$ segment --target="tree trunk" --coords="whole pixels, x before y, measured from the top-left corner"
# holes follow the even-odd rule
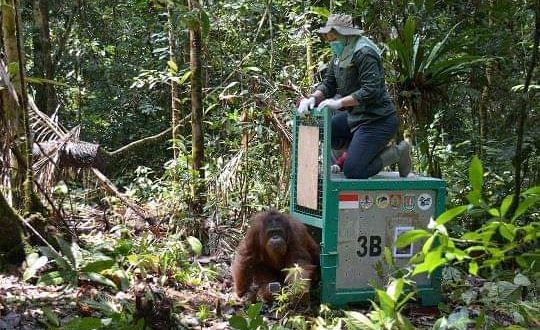
[[[54,73],[51,54],[51,46],[49,24],[49,13],[48,15],[49,4],[48,0],[34,0],[33,6],[35,22],[33,39],[34,71],[34,76],[53,81]],[[50,116],[55,111],[57,102],[54,87],[52,84],[45,82],[35,86],[36,90],[36,95],[35,100],[36,104],[41,111]]]
[[[173,155],[174,159],[177,159],[179,155],[178,140],[178,122],[181,116],[180,111],[178,107],[178,85],[175,81],[171,80],[170,82],[171,86],[171,111],[172,133],[172,143]],[[169,61],[176,64],[176,44],[173,31],[172,5],[169,4],[167,7],[167,11],[168,17],[167,24],[169,47]]]
[[[23,244],[24,240],[22,224],[22,218],[14,211],[5,198],[0,190],[0,234],[2,238],[0,241],[0,260],[5,260],[11,263],[20,263],[24,258],[24,246]]]
[[[521,193],[522,177],[522,165],[524,158],[522,152],[524,132],[526,131],[525,124],[527,117],[527,112],[530,98],[530,94],[528,90],[530,85],[537,60],[540,35],[540,0],[536,0],[533,7],[535,11],[535,24],[534,37],[533,52],[530,60],[526,78],[525,77],[524,90],[521,99],[520,105],[520,110],[518,118],[516,147],[514,163],[515,165],[515,171],[514,175],[515,181],[515,192],[510,209],[509,214],[513,214],[516,209],[519,202],[519,198]]]
[[[201,215],[205,204],[203,179],[205,175],[203,167],[204,163],[203,123],[202,118],[203,113],[202,90],[201,44],[202,38],[200,24],[198,24],[190,29],[190,59],[191,81],[191,115],[192,121],[192,170],[198,173],[198,178],[194,178],[192,189],[192,209],[196,214]],[[189,9],[193,11],[201,8],[197,0],[189,0]]]
[[[13,206],[22,207],[25,177],[27,166],[27,162],[25,150],[25,145],[21,144],[20,141],[25,141],[24,119],[23,112],[20,107],[21,101],[19,97],[19,104],[4,90],[2,98],[2,103],[3,109],[1,118],[4,124],[4,128],[9,135],[5,137],[16,157],[12,158],[11,167],[10,180]],[[14,82],[14,88],[20,97],[22,89],[20,78],[21,69],[24,72],[24,65],[19,64],[18,39],[19,35],[17,32],[17,12],[16,7],[12,1],[2,3],[2,25],[3,43],[6,54],[6,63],[8,67],[18,67],[16,78]]]

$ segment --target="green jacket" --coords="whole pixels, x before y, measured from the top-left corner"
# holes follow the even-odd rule
[[[339,58],[334,56],[328,65],[326,74],[322,82],[315,88],[323,93],[327,99],[338,95],[341,97],[352,95],[359,103],[359,105],[346,108],[348,112],[348,124],[352,131],[360,124],[372,121],[389,115],[396,112],[386,88],[384,77],[384,72],[379,48],[364,36],[350,39],[349,40],[342,54]]]

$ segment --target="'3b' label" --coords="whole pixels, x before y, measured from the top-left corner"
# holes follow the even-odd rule
[[[377,235],[369,236],[362,235],[358,237],[357,241],[359,244],[359,248],[357,251],[357,255],[360,257],[364,257],[369,254],[370,257],[380,256],[382,252],[382,237]]]

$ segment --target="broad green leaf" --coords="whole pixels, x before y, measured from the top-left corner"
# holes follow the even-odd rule
[[[178,82],[179,86],[180,85],[184,84],[191,75],[191,71],[189,70],[187,71],[186,71]]]
[[[461,261],[466,258],[470,258],[469,257],[463,250],[456,248],[452,248],[451,251],[446,252],[445,257],[450,260],[456,259],[459,261]]]
[[[199,9],[199,14],[201,26],[202,38],[206,38],[208,35],[210,31],[210,20],[208,15],[205,10]]]
[[[244,317],[237,315],[233,315],[229,320],[229,324],[232,328],[242,330],[247,330],[249,329],[248,326],[246,319]]]
[[[478,294],[475,290],[474,290],[471,289],[466,291],[461,294],[461,298],[467,305],[471,304],[473,300],[477,298]]]
[[[73,282],[73,279],[76,278],[76,273],[71,271],[62,271],[64,272],[56,271],[52,271],[40,277],[37,283],[39,285],[60,285],[65,283],[68,282],[68,283]]]
[[[201,255],[202,251],[202,243],[196,238],[192,236],[190,236],[186,238],[186,239],[195,255],[197,256]]]
[[[62,252],[67,258],[70,262],[72,267],[76,270],[78,269],[78,259],[76,256],[76,252],[78,248],[78,246],[74,241],[70,244],[63,239],[62,237],[58,236],[56,236],[57,241],[60,247]]]
[[[41,246],[37,248],[43,255],[47,256],[50,260],[54,260],[57,265],[60,269],[67,270],[73,270],[72,266],[67,259],[62,256],[55,251],[48,247],[44,246]]]
[[[429,265],[424,262],[423,263],[416,265],[412,274],[413,276],[416,275],[430,271],[429,270]]]
[[[520,273],[518,273],[513,280],[514,284],[521,286],[525,286],[526,287],[531,285],[531,281],[524,275]]]
[[[513,199],[513,195],[510,195],[505,197],[501,204],[500,211],[502,217],[504,217],[506,214],[511,204]]]
[[[511,242],[514,240],[515,234],[515,226],[511,224],[501,223],[499,227],[499,232],[503,238],[504,237],[507,241]]]
[[[396,303],[398,299],[402,292],[404,284],[404,282],[402,278],[400,278],[392,281],[386,290],[386,292],[391,299]]]
[[[477,276],[479,268],[477,263],[473,261],[469,263],[469,273],[475,276]]]
[[[443,225],[445,224],[468,209],[468,205],[461,205],[463,206],[458,206],[446,211],[439,216],[436,221],[438,225]]]
[[[540,195],[540,186],[536,186],[532,187],[523,192],[522,195]]]
[[[472,157],[471,163],[469,169],[469,178],[472,189],[480,192],[482,191],[483,181],[483,171],[482,164],[479,158],[476,155]]]
[[[432,330],[447,330],[448,328],[448,323],[446,317],[442,317],[438,319],[437,319],[432,328]]]
[[[399,235],[398,239],[397,239],[395,244],[397,248],[402,248],[409,245],[422,238],[428,237],[432,236],[430,235],[432,234],[425,230],[419,229],[415,230],[411,230]]]
[[[428,270],[430,274],[431,273],[441,265],[445,263],[446,259],[441,255],[441,250],[442,249],[438,248],[435,250],[431,251],[426,255],[424,263],[428,266]]]
[[[379,301],[379,304],[382,310],[388,313],[389,313],[393,312],[395,304],[395,303],[392,299],[385,291],[378,289],[376,289],[376,293]]]
[[[330,14],[329,10],[325,7],[320,7],[312,6],[310,9],[310,13],[326,18],[330,15]]]
[[[540,196],[536,195],[530,195],[520,202],[517,207],[513,217],[512,218],[512,222],[513,222],[526,212],[531,206],[535,204],[540,200]]]
[[[480,207],[481,205],[481,194],[479,190],[470,190],[472,191],[468,192],[467,197],[466,195],[468,202],[477,207]]]
[[[442,250],[440,246],[438,248],[426,254],[424,261],[420,265],[416,266],[413,272],[413,275],[416,275],[420,273],[427,272],[431,273],[439,267],[447,262],[445,258],[443,258],[441,254]]]
[[[359,312],[351,311],[346,311],[345,313],[347,317],[346,321],[348,325],[352,327],[354,329],[362,329],[367,326],[370,329],[376,330],[377,329],[381,329],[371,321],[368,317],[363,314]]]
[[[389,247],[385,247],[384,249],[384,253],[385,261],[388,266],[393,266],[394,264],[394,260],[393,258],[391,249]]]
[[[53,195],[57,198],[63,197],[67,195],[68,193],[68,188],[64,181],[60,181],[53,189]]]
[[[92,281],[98,283],[112,287],[112,288],[117,289],[117,287],[115,283],[111,280],[100,274],[91,272],[86,272],[81,275],[87,279]]]
[[[396,317],[398,322],[399,328],[401,330],[412,330],[416,329],[412,324],[408,318],[399,313]]]
[[[95,272],[97,273],[110,268],[115,264],[115,262],[112,258],[105,256],[101,256],[96,260],[92,261],[85,265],[81,270],[81,271],[86,272]]]
[[[484,284],[484,288],[487,292],[488,297],[493,298],[501,299],[500,301],[511,298],[518,298],[520,294],[519,293],[520,286],[508,281],[499,281],[497,282],[488,282]]]
[[[43,313],[49,323],[54,326],[58,327],[60,326],[60,322],[57,316],[56,315],[49,307],[46,306],[42,308]]]
[[[38,256],[37,253],[33,253],[27,257],[27,267],[23,275],[23,281],[26,281],[31,278],[35,276],[36,272],[41,268],[47,264],[48,260],[47,256],[42,256],[38,258],[33,258]]]
[[[167,62],[169,69],[172,71],[170,72],[176,73],[178,72],[178,68],[176,63],[172,60],[170,60]]]
[[[422,252],[425,254],[427,254],[431,248],[432,245],[436,236],[434,235],[430,237],[429,237],[424,244],[422,248]]]
[[[258,303],[256,304],[252,304],[248,307],[247,312],[247,314],[250,319],[253,319],[260,315],[260,313],[262,309],[262,303]]]
[[[500,218],[501,216],[501,215],[499,210],[495,208],[492,208],[487,212],[491,215],[497,218]]]
[[[448,327],[448,329],[463,330],[467,330],[468,329],[468,325],[473,322],[468,316],[469,314],[467,308],[461,308],[459,311],[451,313],[448,317],[447,323]]]
[[[263,71],[259,68],[254,66],[248,66],[250,67],[245,67],[244,70],[246,71],[261,72]]]

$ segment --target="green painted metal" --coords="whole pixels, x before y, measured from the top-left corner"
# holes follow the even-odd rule
[[[360,287],[352,289],[336,289],[336,277],[338,266],[338,249],[339,193],[345,191],[358,191],[381,190],[396,191],[409,190],[433,190],[437,193],[435,209],[435,217],[444,212],[445,198],[445,182],[439,179],[420,177],[403,178],[380,175],[364,180],[354,180],[330,174],[331,156],[330,131],[331,123],[331,115],[329,111],[315,112],[308,117],[300,118],[294,115],[293,124],[293,132],[290,210],[291,214],[305,224],[312,226],[321,231],[321,299],[322,303],[338,306],[355,302],[363,302],[374,299],[374,290],[370,287]],[[318,210],[310,210],[300,207],[296,204],[296,189],[298,160],[297,155],[298,125],[318,125],[321,132],[320,157],[319,189],[322,196],[322,202]],[[440,269],[431,276],[429,284],[417,287],[417,292],[422,304],[428,306],[435,305],[441,300],[440,285]]]

